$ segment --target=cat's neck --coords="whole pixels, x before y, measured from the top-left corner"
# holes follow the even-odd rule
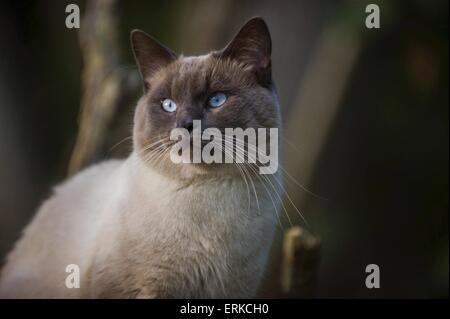
[[[202,184],[210,182],[214,183],[218,181],[242,181],[242,178],[238,171],[231,168],[225,173],[219,174],[213,170],[207,172],[194,169],[192,166],[178,167],[172,170],[164,169],[160,166],[156,165],[150,165],[143,160],[135,150],[130,155],[126,162],[127,170],[131,181],[144,185],[148,185],[148,183],[153,183],[156,179],[172,186],[177,189],[181,189],[198,184]],[[180,166],[184,164],[176,164]]]

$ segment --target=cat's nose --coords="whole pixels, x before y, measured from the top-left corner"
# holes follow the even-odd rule
[[[181,128],[185,128],[186,129],[190,132],[192,132],[193,128],[193,120],[192,116],[188,115],[186,115],[178,121],[177,127]]]

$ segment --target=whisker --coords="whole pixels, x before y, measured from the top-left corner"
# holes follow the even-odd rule
[[[299,187],[304,191],[310,195],[322,200],[327,200],[327,199],[315,193],[308,189],[304,186],[291,175],[288,172],[279,162],[278,165],[282,171],[293,183]],[[246,144],[245,145],[245,141],[236,138],[236,142],[238,142],[245,146],[246,145],[254,150],[259,154],[257,155],[265,155],[258,148],[253,145],[248,143]],[[227,138],[227,136],[224,137]]]
[[[281,229],[283,229],[277,210],[277,208],[275,204],[272,196],[268,190],[265,184],[254,167],[251,164],[249,167],[253,172],[257,176],[266,190],[267,194],[268,193],[274,207],[277,217],[278,221],[280,225]],[[292,223],[285,207],[283,203],[281,198],[273,185],[272,186],[280,201],[283,206],[285,212],[290,224],[292,225]],[[238,156],[238,155],[234,150],[234,149],[230,147],[226,140],[225,139],[224,147],[229,150],[231,150],[234,155]],[[260,211],[258,199],[254,184],[253,185],[253,189],[255,193],[255,197],[257,201],[258,209]],[[251,178],[251,173],[247,172],[249,179],[253,182]],[[241,164],[242,168],[246,171],[245,166]],[[237,163],[238,165],[241,163]]]
[[[242,178],[246,185],[248,201],[247,214],[250,214],[250,202],[251,204],[250,197],[251,197],[250,194],[249,183],[248,185],[247,179],[242,169],[237,163],[233,163],[238,170]],[[226,153],[226,149],[223,149],[223,153],[226,157],[228,154]],[[216,146],[217,145],[223,146],[222,145],[216,142]],[[230,157],[233,158],[233,156]]]
[[[110,152],[120,145],[121,144],[126,141],[133,138],[132,136],[128,136],[112,146],[108,151],[109,152]]]
[[[280,186],[282,190],[286,195],[289,201],[295,210],[299,215],[305,223],[308,227],[310,225],[309,224],[306,219],[301,212],[294,203],[289,195],[289,194],[285,189],[281,183],[275,176],[274,178]],[[275,187],[268,177],[264,176],[266,179],[270,184],[275,192],[278,196],[280,200],[281,201],[282,201]],[[241,150],[245,152],[245,151],[246,150],[236,143],[237,144],[232,144],[234,145]],[[292,225],[289,215],[284,207],[285,212],[288,219],[291,225]],[[228,142],[225,138],[225,143],[229,143],[232,141],[228,140]],[[237,139],[236,138],[236,142],[242,142],[241,140]],[[255,150],[260,154],[259,150]],[[252,145],[248,144],[246,145],[250,146]]]

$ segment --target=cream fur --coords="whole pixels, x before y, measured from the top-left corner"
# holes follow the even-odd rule
[[[56,188],[53,196],[42,205],[34,219],[25,230],[22,238],[9,256],[0,281],[0,297],[58,298],[94,298],[98,297],[137,298],[250,297],[254,296],[263,273],[276,222],[276,210],[280,204],[276,195],[271,199],[261,183],[254,177],[260,209],[252,196],[249,206],[247,186],[241,178],[230,175],[222,176],[202,176],[185,184],[162,175],[142,162],[134,152],[124,161],[113,160],[102,163],[85,170]],[[81,289],[68,289],[65,285],[65,267],[69,264],[78,264],[81,271]],[[254,193],[250,186],[250,197]],[[272,181],[279,192],[276,182]]]

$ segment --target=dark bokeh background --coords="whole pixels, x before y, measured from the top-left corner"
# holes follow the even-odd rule
[[[239,1],[235,0],[201,1],[179,1],[123,1],[119,4],[121,57],[122,67],[135,70],[128,39],[130,30],[140,28],[155,36],[174,50],[189,56],[222,47],[248,18],[259,14],[267,20],[273,39],[273,66],[286,126],[286,169],[308,188],[327,199],[316,198],[288,184],[293,200],[308,220],[310,230],[321,236],[323,244],[317,296],[322,297],[448,297],[448,144],[449,140],[448,47],[449,28],[448,1]],[[78,3],[83,16],[85,1],[5,1],[0,4],[0,253],[2,260],[42,200],[50,194],[51,186],[65,179],[69,159],[75,142],[81,94],[81,74],[83,63],[77,31],[65,28],[65,6],[70,3]],[[128,135],[132,111],[138,95],[137,89],[135,96],[121,113],[108,142],[111,146]],[[278,279],[279,249],[281,234],[277,239],[263,292],[263,296],[273,296]],[[381,289],[371,291],[365,287],[365,266],[372,262],[381,267]],[[376,2],[381,8],[381,29],[365,29],[365,5]],[[102,157],[123,156],[130,148],[129,142],[106,152]],[[343,61],[340,65],[320,68],[330,61]],[[349,73],[345,77],[338,74],[339,69]],[[341,86],[340,94],[329,93]]]

